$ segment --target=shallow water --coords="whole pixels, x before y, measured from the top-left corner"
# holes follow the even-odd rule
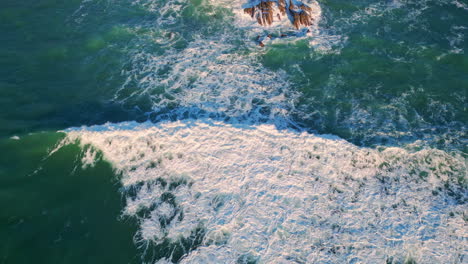
[[[316,23],[308,32],[295,30],[287,23],[276,23],[267,29],[259,26],[241,11],[243,1],[185,0],[131,0],[17,1],[3,0],[0,12],[0,106],[0,150],[0,192],[1,202],[0,233],[6,242],[0,246],[1,263],[81,263],[85,262],[144,263],[166,262],[201,263],[397,263],[414,260],[418,263],[463,263],[466,259],[467,187],[466,183],[468,62],[466,35],[468,31],[468,4],[460,0],[390,1],[320,1],[312,3]],[[265,48],[258,47],[257,36],[264,40]]]

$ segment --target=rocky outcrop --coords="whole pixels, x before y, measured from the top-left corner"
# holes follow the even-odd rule
[[[314,21],[311,14],[312,9],[308,6],[300,1],[294,0],[249,0],[249,2],[243,6],[244,12],[249,15],[254,19],[256,19],[259,24],[265,26],[271,25],[274,21],[278,21],[287,16],[296,29],[303,27],[311,26]]]

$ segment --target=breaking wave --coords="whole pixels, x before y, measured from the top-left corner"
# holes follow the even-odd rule
[[[468,196],[466,185],[466,167],[463,157],[433,149],[410,151],[399,148],[370,149],[357,147],[335,136],[322,136],[277,129],[272,125],[249,126],[228,124],[207,120],[139,124],[135,122],[69,129],[62,145],[77,142],[83,147],[83,166],[91,166],[100,157],[109,162],[121,178],[126,204],[123,214],[137,219],[141,228],[135,238],[137,243],[146,250],[161,247],[163,252],[152,260],[192,263],[305,263],[373,263],[411,258],[420,263],[461,263],[466,246],[466,203]]]

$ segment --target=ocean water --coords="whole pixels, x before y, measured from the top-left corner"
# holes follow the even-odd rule
[[[468,2],[461,0],[307,0],[315,24],[297,30],[285,19],[263,28],[242,11],[248,0],[50,0],[22,1],[0,0],[0,237],[0,263],[466,263],[468,259],[467,107],[468,79]]]

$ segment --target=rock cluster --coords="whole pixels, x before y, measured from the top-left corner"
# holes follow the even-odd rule
[[[303,26],[308,26],[312,25],[314,20],[311,15],[312,9],[308,6],[300,1],[294,0],[249,0],[248,4],[244,5],[244,13],[249,14],[252,18],[256,19],[259,24],[264,26],[271,25],[276,19],[281,20],[281,16],[287,16],[288,18],[294,26],[294,27],[298,29]]]

